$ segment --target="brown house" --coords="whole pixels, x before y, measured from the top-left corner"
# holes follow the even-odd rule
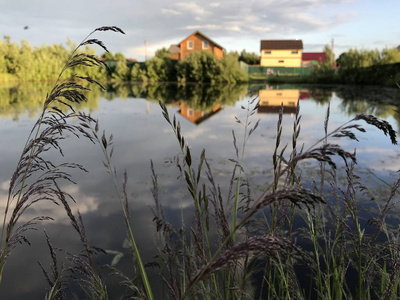
[[[182,60],[189,56],[192,52],[206,51],[212,53],[220,60],[223,56],[223,47],[219,45],[209,38],[200,32],[196,31],[176,45],[171,45],[169,49],[171,53],[171,59]]]

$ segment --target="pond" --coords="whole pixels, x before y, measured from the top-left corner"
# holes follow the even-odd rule
[[[221,186],[222,192],[227,194],[234,164],[230,159],[236,159],[232,130],[240,149],[243,140],[244,128],[237,120],[245,121],[247,108],[252,100],[257,97],[251,108],[259,101],[259,106],[250,118],[250,129],[260,120],[259,125],[250,137],[245,148],[244,170],[252,188],[253,198],[257,198],[273,180],[272,155],[274,151],[279,108],[283,102],[283,129],[281,145],[290,144],[297,106],[300,105],[301,131],[297,144],[306,148],[324,136],[324,122],[328,106],[330,106],[329,132],[360,113],[371,114],[388,121],[398,132],[399,126],[400,94],[399,90],[380,87],[267,85],[261,84],[216,87],[204,85],[195,85],[180,88],[173,84],[143,86],[139,85],[111,87],[105,92],[95,90],[89,94],[89,101],[79,108],[99,120],[100,132],[105,130],[106,136],[113,135],[114,150],[112,162],[116,169],[119,188],[122,187],[124,170],[128,171],[127,189],[132,217],[132,228],[145,262],[152,262],[156,253],[154,216],[151,208],[155,205],[151,192],[152,184],[151,160],[157,175],[159,196],[167,219],[175,226],[179,226],[183,219],[186,224],[191,224],[193,203],[189,198],[184,178],[177,167],[179,144],[171,128],[162,115],[158,100],[165,102],[171,117],[175,115],[182,128],[182,133],[191,150],[193,161],[198,162],[202,148],[206,150],[206,158],[213,172],[214,180]],[[57,162],[75,162],[83,165],[89,172],[71,171],[76,184],[66,184],[62,187],[75,198],[76,203],[71,205],[73,212],[79,211],[82,216],[89,242],[109,252],[98,256],[97,261],[99,265],[110,264],[119,252],[122,256],[117,267],[128,275],[132,276],[132,258],[129,250],[124,245],[126,235],[120,206],[111,177],[103,165],[104,158],[101,149],[86,139],[67,136],[61,145],[64,157],[53,151],[47,154],[50,159]],[[27,221],[39,215],[50,215],[54,221],[40,222],[26,234],[31,244],[19,244],[12,252],[6,264],[0,289],[0,299],[44,299],[48,287],[38,261],[50,272],[50,254],[46,244],[45,230],[50,238],[52,245],[65,251],[57,254],[60,259],[67,257],[66,252],[76,254],[83,249],[79,239],[62,207],[47,203],[31,207],[22,217],[20,221]],[[41,109],[41,103],[51,88],[47,85],[26,84],[19,86],[0,86],[0,134],[1,138],[0,209],[3,215],[7,198],[9,182],[29,133]],[[375,127],[360,122],[368,133],[357,132],[358,142],[347,139],[332,139],[349,151],[357,147],[357,167],[372,184],[380,184],[374,175],[391,181],[400,167],[399,161],[400,149],[390,143],[390,139]],[[150,277],[156,276],[157,270],[152,270]],[[111,288],[110,295],[119,293]],[[307,174],[314,175],[312,168]]]

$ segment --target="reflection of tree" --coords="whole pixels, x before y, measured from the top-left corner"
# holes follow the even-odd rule
[[[377,87],[356,87],[342,87],[335,89],[337,96],[342,99],[341,108],[343,112],[349,115],[353,115],[362,113],[369,114],[386,119],[392,115],[398,124],[398,128],[400,128],[400,119],[397,111],[400,111],[400,90],[398,89]]]
[[[394,111],[400,109],[400,91],[397,89],[377,87],[356,87],[342,87],[335,89],[337,96],[342,99],[341,107],[344,112],[350,115],[361,113],[373,114],[378,117],[385,118],[389,116],[395,116]]]
[[[329,103],[332,97],[332,89],[331,87],[315,86],[308,86],[307,89],[308,89],[310,93],[310,97],[316,101],[317,103],[324,104]]]
[[[123,95],[127,95],[127,91],[129,88],[129,96],[137,98],[143,98],[152,101],[162,100],[166,104],[184,102],[193,109],[200,110],[207,110],[213,107],[217,103],[224,105],[232,105],[244,97],[248,95],[247,85],[218,85],[196,84],[191,85],[167,84],[153,84],[142,83],[140,84],[111,86],[107,94],[107,99],[111,99],[120,95],[120,90],[123,90]]]
[[[16,120],[23,114],[28,114],[29,117],[35,117],[36,115],[41,109],[47,94],[51,91],[52,85],[43,83],[23,83],[25,84],[3,85],[0,86],[0,116],[8,118],[12,118]],[[88,98],[88,102],[79,103],[79,109],[83,109],[87,108],[91,111],[97,108],[98,104],[97,104],[99,96],[100,90],[94,87],[92,92],[85,94]]]
[[[223,105],[233,105],[248,94],[247,89],[247,85],[226,85],[222,86],[218,85],[192,85],[179,88],[177,93],[174,99],[170,100],[175,101],[184,102],[193,109],[204,110],[208,110],[213,108],[216,103]]]

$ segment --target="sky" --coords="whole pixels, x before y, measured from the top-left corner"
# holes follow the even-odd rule
[[[98,32],[92,37],[103,41],[111,53],[121,52],[127,57],[143,61],[153,56],[156,50],[178,43],[197,30],[201,32],[228,51],[243,51],[260,53],[260,40],[277,39],[299,39],[303,41],[304,52],[321,52],[326,44],[332,45],[336,56],[351,49],[380,49],[396,47],[400,45],[399,0],[222,0],[139,0],[0,0],[0,41],[5,36],[10,36],[13,43],[26,40],[32,45],[36,46],[58,44],[66,45],[68,39],[79,44],[93,29],[103,26],[119,26],[127,35],[110,32]],[[96,53],[103,54],[100,48]]]

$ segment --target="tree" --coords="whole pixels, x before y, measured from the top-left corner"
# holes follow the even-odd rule
[[[396,48],[386,48],[382,50],[381,55],[381,64],[388,64],[399,63],[400,61],[400,51]]]
[[[106,52],[104,53],[100,56],[100,57],[106,60],[116,60],[115,55],[110,52]]]
[[[117,58],[117,63],[113,73],[112,74],[112,80],[115,81],[128,81],[130,77],[130,71],[128,66],[127,65],[125,56],[121,53],[116,53],[115,57]]]
[[[165,48],[158,49],[155,53],[155,57],[162,59],[170,59],[171,57],[171,52],[167,49],[164,47]]]
[[[179,82],[196,82],[213,83],[217,82],[222,73],[222,66],[221,62],[217,59],[215,55],[209,52],[202,51],[193,53],[188,57],[184,59],[186,60],[180,61],[177,65],[177,78]]]
[[[148,80],[146,68],[143,68],[140,63],[135,63],[132,67],[130,74],[130,77],[132,81],[134,81],[147,82]]]
[[[168,67],[166,62],[165,59],[160,58],[156,56],[151,59],[146,61],[147,74],[148,78],[149,81],[154,82],[168,81]]]
[[[260,55],[255,53],[249,53],[245,51],[247,50],[242,50],[239,57],[238,58],[239,61],[242,61],[247,64],[252,65],[256,65],[260,64]]]
[[[332,46],[331,46],[327,44],[327,45],[324,46],[323,51],[325,54],[326,59],[324,63],[325,65],[329,66],[334,67],[335,61],[335,56],[333,51]]]
[[[248,80],[248,76],[247,72],[246,72],[240,68],[239,61],[238,62],[239,55],[235,52],[232,52],[225,54],[221,61],[223,68],[222,76],[220,81],[232,83],[242,82],[246,82]]]

